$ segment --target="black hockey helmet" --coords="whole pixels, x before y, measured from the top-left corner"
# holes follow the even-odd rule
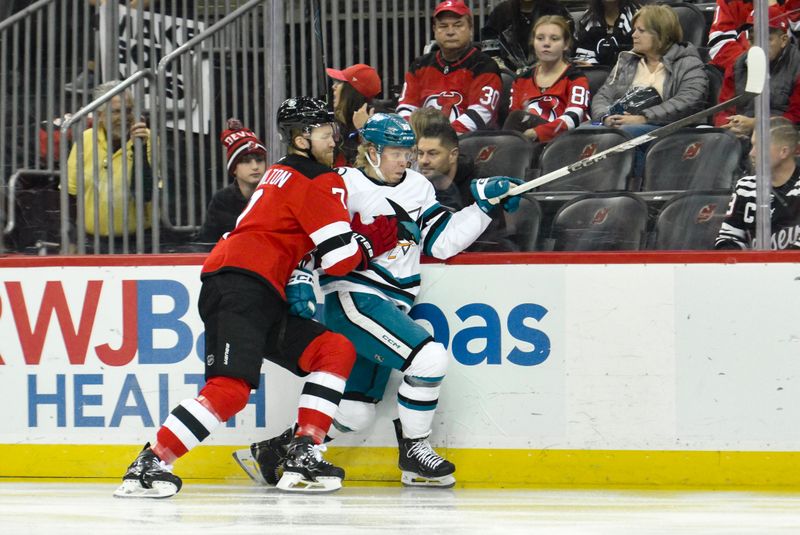
[[[327,104],[322,100],[310,97],[302,96],[286,99],[280,106],[277,113],[277,124],[280,137],[282,142],[291,145],[292,139],[292,130],[299,130],[309,135],[312,128],[325,124],[334,123],[334,113],[328,109]]]

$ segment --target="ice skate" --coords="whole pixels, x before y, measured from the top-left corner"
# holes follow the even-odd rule
[[[286,455],[293,433],[293,428],[289,428],[279,436],[263,441],[251,444],[250,448],[235,451],[232,455],[241,468],[245,471],[252,480],[262,485],[276,486],[280,478],[280,467]]]
[[[277,485],[278,489],[288,492],[332,492],[341,488],[344,477],[344,470],[331,464],[322,458],[322,453],[326,449],[324,445],[316,445],[311,437],[307,436],[293,437],[288,449],[285,460],[282,464],[283,473]]]
[[[407,486],[425,486],[447,488],[454,486],[455,480],[453,474],[455,470],[455,465],[438,455],[431,446],[426,437],[415,439],[408,439],[403,437],[401,422],[397,418],[394,423],[399,446],[399,467],[402,472],[401,482]]]
[[[182,480],[171,472],[172,468],[157,457],[150,448],[150,443],[147,443],[139,454],[126,471],[122,483],[113,494],[115,497],[128,498],[132,497],[151,498],[166,498],[174,495],[182,488]]]

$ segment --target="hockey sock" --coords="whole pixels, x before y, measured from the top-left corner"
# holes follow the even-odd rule
[[[416,354],[410,366],[406,368],[404,377],[397,394],[399,418],[406,438],[419,438],[427,436],[431,430],[432,422],[438,403],[439,394],[447,365],[447,352],[441,344],[434,342],[429,342]]]
[[[343,336],[330,332],[325,332],[312,341],[300,357],[298,364],[301,369],[310,372],[306,379],[299,402],[296,436],[304,435],[311,436],[316,443],[320,444],[324,441],[344,391],[346,381],[355,360],[355,350],[350,342]]]
[[[171,464],[206,438],[222,422],[226,421],[245,407],[249,396],[250,386],[245,380],[225,377],[214,377],[207,382],[197,398],[184,400],[173,410],[157,433],[156,442],[152,447],[153,452],[167,464]]]

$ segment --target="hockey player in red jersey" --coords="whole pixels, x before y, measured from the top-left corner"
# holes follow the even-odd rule
[[[407,121],[414,110],[424,107],[438,108],[450,120],[456,132],[461,133],[492,127],[496,119],[497,108],[502,86],[498,67],[494,60],[472,44],[473,22],[471,10],[460,0],[447,0],[439,4],[433,11],[433,33],[439,49],[415,59],[405,76],[405,82],[396,112]]]
[[[308,273],[297,267],[311,250],[325,272],[343,276],[358,267],[366,266],[371,258],[395,247],[397,240],[396,220],[385,217],[377,218],[367,227],[356,217],[351,228],[345,187],[342,177],[331,169],[335,141],[334,118],[322,101],[305,97],[287,99],[279,108],[277,121],[282,140],[289,145],[287,156],[268,168],[233,230],[222,237],[203,264],[201,276],[202,284],[198,306],[205,328],[205,369],[206,383],[196,398],[184,400],[174,409],[158,431],[152,448],[148,443],[127,470],[115,497],[168,497],[180,491],[182,481],[170,471],[172,463],[210,435],[213,430],[245,407],[251,390],[258,387],[263,357],[306,379],[299,402],[297,425],[284,465],[279,488],[288,491],[332,491],[341,487],[344,471],[322,459],[322,443],[336,411],[356,355],[353,346],[344,336],[334,333],[304,315],[293,315],[287,304],[287,296],[297,292]]]

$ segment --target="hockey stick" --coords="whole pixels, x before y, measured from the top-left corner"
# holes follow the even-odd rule
[[[507,193],[488,200],[492,204],[497,204],[507,196],[518,195],[595,164],[614,154],[623,152],[658,138],[662,138],[680,129],[708,116],[751,99],[761,93],[766,79],[767,65],[765,53],[761,48],[753,46],[749,49],[747,57],[747,78],[744,93],[726,101],[627,141],[579,161],[555,170],[535,179],[511,188]]]

